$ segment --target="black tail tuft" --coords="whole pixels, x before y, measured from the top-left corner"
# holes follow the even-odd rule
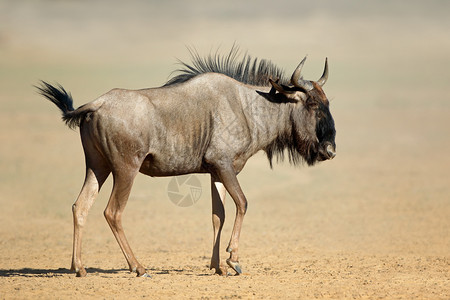
[[[76,127],[80,125],[82,115],[73,115],[72,112],[74,111],[73,104],[73,100],[71,94],[66,91],[60,84],[56,84],[56,87],[42,80],[40,86],[35,86],[40,94],[50,101],[54,103],[62,112],[62,118],[70,128],[74,129]]]
[[[57,84],[57,88],[51,85],[44,81],[41,81],[41,86],[35,86],[38,90],[39,93],[50,101],[54,103],[62,112],[63,116],[69,112],[74,111],[73,104],[73,100],[71,94],[65,91],[65,90],[61,85]]]

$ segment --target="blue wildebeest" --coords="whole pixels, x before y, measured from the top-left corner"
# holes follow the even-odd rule
[[[231,255],[225,262],[238,274],[242,273],[238,258],[238,245],[242,222],[247,209],[247,201],[236,177],[250,157],[260,150],[265,151],[271,164],[274,156],[282,160],[286,152],[292,164],[306,163],[312,165],[319,161],[331,159],[335,156],[335,126],[329,107],[329,102],[322,88],[328,77],[327,60],[322,77],[317,81],[303,80],[301,70],[306,58],[301,61],[289,80],[283,76],[283,72],[269,61],[254,59],[247,55],[238,60],[237,49],[233,48],[226,56],[214,55],[204,58],[193,52],[193,64],[182,63],[179,75],[172,78],[162,87],[137,90],[114,89],[75,110],[72,98],[60,85],[54,86],[42,81],[38,89],[41,94],[58,106],[67,125],[72,128],[79,127],[86,163],[86,177],[81,191],[72,208],[74,224],[72,269],[79,276],[87,275],[81,260],[81,239],[88,212],[102,185],[111,172],[113,177],[113,188],[104,215],[128,263],[130,270],[136,272],[138,276],[148,276],[144,267],[137,261],[125,236],[121,221],[121,217],[129,196],[135,176],[140,172],[150,176],[172,176],[193,173],[209,173],[211,177],[212,203],[212,219],[214,235],[211,267],[218,274],[227,275],[226,266],[220,263],[219,254],[220,237],[225,215],[224,200],[227,191],[235,202],[236,214],[230,241],[227,250]]]

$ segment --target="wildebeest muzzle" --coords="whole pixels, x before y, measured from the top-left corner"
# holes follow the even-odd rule
[[[327,160],[331,160],[332,159],[336,156],[336,152],[335,145],[334,145],[330,142],[326,141],[326,142],[321,143],[319,147],[319,161]]]

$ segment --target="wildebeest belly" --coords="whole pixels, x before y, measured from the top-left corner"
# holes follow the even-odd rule
[[[171,155],[167,155],[167,153],[164,155],[152,154],[148,154],[144,160],[140,168],[140,172],[147,175],[156,177],[165,176],[173,176],[186,174],[191,173],[203,173],[207,172],[202,163],[202,158],[193,156],[187,157],[183,153]]]

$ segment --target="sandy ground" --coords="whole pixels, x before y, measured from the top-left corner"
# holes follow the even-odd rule
[[[379,2],[370,6],[353,1],[310,3],[297,0],[276,5],[268,1],[236,5],[212,4],[199,0],[190,4],[176,3],[159,4],[136,1],[109,4],[99,1],[90,3],[39,1],[0,1],[0,299],[97,298],[252,299],[328,298],[339,299],[450,299],[450,193],[448,170],[450,166],[450,98],[449,82],[450,52],[448,3],[429,0],[426,5],[418,1]],[[304,54],[310,54],[304,73],[312,80],[321,73],[325,55],[330,59],[330,79],[326,86],[337,128],[338,155],[335,160],[310,168],[277,164],[271,171],[264,155],[257,154],[238,177],[250,203],[240,242],[240,259],[244,275],[223,277],[213,275],[208,266],[212,247],[212,235],[209,178],[204,175],[195,175],[200,182],[201,196],[193,206],[178,207],[169,200],[168,186],[171,178],[153,178],[138,176],[124,216],[124,226],[133,250],[152,278],[136,278],[128,272],[125,260],[102,214],[111,188],[111,180],[106,183],[90,213],[83,241],[83,258],[89,276],[77,279],[69,270],[72,244],[72,224],[71,207],[84,179],[84,160],[78,133],[65,128],[55,107],[38,97],[32,87],[40,79],[61,82],[73,95],[77,106],[87,102],[113,87],[139,88],[161,85],[176,67],[174,57],[189,58],[184,45],[195,45],[203,54],[219,46],[227,50],[235,41],[254,55],[269,58],[291,73]],[[225,249],[231,231],[234,209],[233,201],[227,197],[227,217],[223,234],[222,259],[228,258]]]

